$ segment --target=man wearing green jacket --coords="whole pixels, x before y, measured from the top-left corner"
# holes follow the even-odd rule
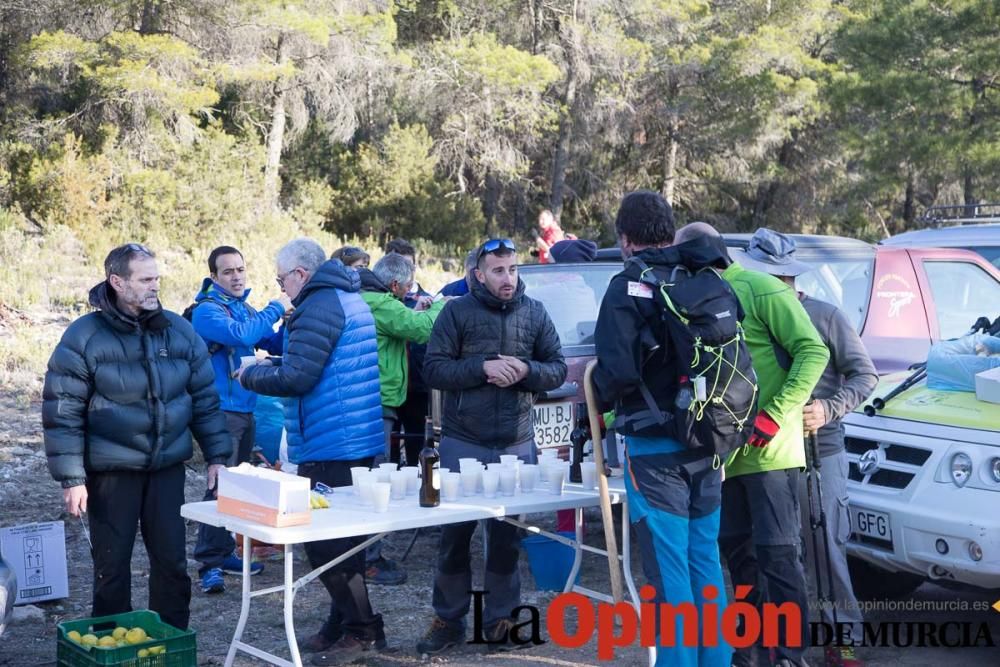
[[[378,359],[385,438],[384,463],[391,460],[391,436],[397,417],[397,410],[407,399],[408,375],[407,342],[427,343],[435,321],[446,301],[441,300],[421,309],[422,304],[410,309],[402,301],[413,285],[415,268],[406,256],[389,252],[370,269],[362,268],[358,271],[361,282],[361,296],[370,308],[375,321],[378,351]],[[381,557],[381,542],[376,542],[366,550],[366,574],[370,582],[386,585],[397,585],[406,582],[406,572],[395,562]],[[409,466],[417,463],[408,461]]]
[[[772,275],[749,270],[734,262],[721,274],[736,294],[745,313],[743,325],[759,388],[758,411],[750,441],[727,460],[723,487],[720,548],[727,561],[733,586],[747,585],[755,587],[747,601],[760,605],[765,601],[779,605],[790,601],[801,609],[802,628],[780,628],[774,666],[806,665],[803,657],[809,644],[807,587],[800,557],[800,518],[798,500],[798,474],[806,466],[801,412],[828,363],[829,352],[793,290]],[[721,239],[715,229],[704,223],[692,223],[679,231],[674,243],[682,243],[702,235]],[[763,652],[743,648],[734,655],[733,665],[753,665]],[[751,263],[755,251],[752,246],[745,252]],[[789,646],[799,638],[799,646]]]

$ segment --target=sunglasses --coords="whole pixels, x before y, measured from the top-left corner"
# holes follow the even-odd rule
[[[484,255],[500,251],[501,249],[505,249],[511,252],[516,252],[516,245],[509,239],[503,238],[505,239],[492,239],[487,241],[481,246],[477,256],[477,261],[483,257]]]

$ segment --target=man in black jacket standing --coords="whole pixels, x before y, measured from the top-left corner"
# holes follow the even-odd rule
[[[441,450],[441,467],[457,470],[459,458],[474,457],[485,463],[497,463],[503,454],[515,454],[528,464],[537,461],[531,414],[536,393],[560,387],[568,373],[557,332],[542,304],[524,295],[525,284],[518,278],[516,248],[509,239],[492,239],[479,248],[471,293],[448,303],[436,321],[427,350],[423,375],[429,387],[444,391]],[[465,618],[469,610],[471,582],[470,547],[475,522],[443,526],[433,597],[435,617],[429,630],[416,646],[419,653],[438,653],[465,640]],[[504,640],[512,627],[511,611],[520,604],[520,582],[518,573],[519,541],[516,528],[504,522],[491,521],[487,523],[486,547],[484,628],[487,641]]]
[[[137,524],[141,525],[143,539],[150,559],[149,605],[165,622],[182,629],[188,628],[191,581],[187,573],[184,524],[179,511],[184,501],[185,463],[193,454],[192,435],[198,440],[208,466],[208,486],[213,489],[217,475],[232,451],[206,345],[184,318],[162,309],[158,300],[159,276],[154,254],[140,244],[129,244],[113,249],[105,261],[106,279],[90,291],[90,304],[99,310],[79,318],[68,328],[50,358],[44,384],[43,421],[45,445],[50,473],[62,485],[66,510],[75,517],[88,510],[94,566],[93,616],[101,616],[131,611],[131,559]]]

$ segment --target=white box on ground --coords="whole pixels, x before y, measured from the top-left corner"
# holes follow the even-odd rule
[[[249,519],[274,526],[297,525],[310,522],[310,481],[306,478],[270,469],[257,467],[245,463],[236,467],[223,469],[220,473],[218,484],[218,507],[220,512]]]
[[[978,373],[975,377],[976,396],[978,400],[995,403],[1000,403],[1000,367]]]
[[[55,521],[0,528],[0,552],[17,577],[18,589],[15,604],[25,604],[47,600],[65,598],[69,595],[64,525],[63,521]]]

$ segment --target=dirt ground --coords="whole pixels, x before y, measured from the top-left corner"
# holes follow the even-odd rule
[[[36,605],[44,612],[44,620],[12,625],[0,639],[0,666],[25,667],[55,664],[56,623],[89,616],[92,571],[87,543],[79,520],[62,512],[60,488],[48,476],[42,445],[39,406],[2,394],[0,408],[0,525],[9,526],[38,521],[65,520],[70,598]],[[374,606],[384,617],[391,649],[368,662],[381,666],[422,663],[413,646],[431,619],[430,594],[437,543],[434,537],[422,536],[404,564],[410,574],[407,584],[395,587],[370,587]],[[196,589],[193,594],[191,624],[198,634],[198,660],[200,665],[222,665],[239,613],[239,577],[227,577],[227,592],[220,596],[205,596]],[[453,665],[598,665],[595,642],[574,650],[562,649],[550,641],[538,647],[506,653],[485,654],[476,646],[462,646],[432,662]],[[1000,648],[949,649],[939,648],[876,648],[865,649],[862,654],[871,666],[910,665],[919,667],[944,664],[946,660],[961,659],[965,667],[1000,665]],[[279,594],[256,599],[247,634],[256,645],[279,655],[287,655]],[[295,601],[297,632],[302,638],[319,628],[329,600],[318,581],[302,589]],[[873,620],[969,621],[989,623],[994,640],[1000,644],[1000,614],[993,612],[950,612],[874,613]],[[141,540],[137,540],[133,563],[133,606],[138,609],[146,607],[148,565]],[[984,591],[953,592],[927,583],[913,597],[918,600],[933,601],[997,599]],[[606,560],[586,555],[580,583],[599,590],[608,590]],[[521,559],[524,603],[538,606],[543,612],[554,594],[536,591],[525,557]],[[188,472],[186,495],[190,501],[200,500],[205,481],[201,470],[192,465]],[[618,650],[613,665],[645,665],[645,653],[639,647]],[[254,578],[255,587],[278,585],[281,580],[280,563],[269,563],[262,574]],[[587,514],[588,542],[596,546],[604,543],[597,510]],[[408,541],[408,534],[399,534],[385,552],[398,558]],[[239,655],[236,665],[262,664],[249,656]],[[197,526],[188,524],[189,549],[194,547]],[[823,664],[819,649],[811,649],[810,664]],[[296,573],[305,573],[307,567],[297,551]],[[190,575],[196,580],[197,564],[189,560]],[[544,517],[541,523],[552,527],[554,517]],[[637,574],[641,571],[637,558],[632,567]]]

